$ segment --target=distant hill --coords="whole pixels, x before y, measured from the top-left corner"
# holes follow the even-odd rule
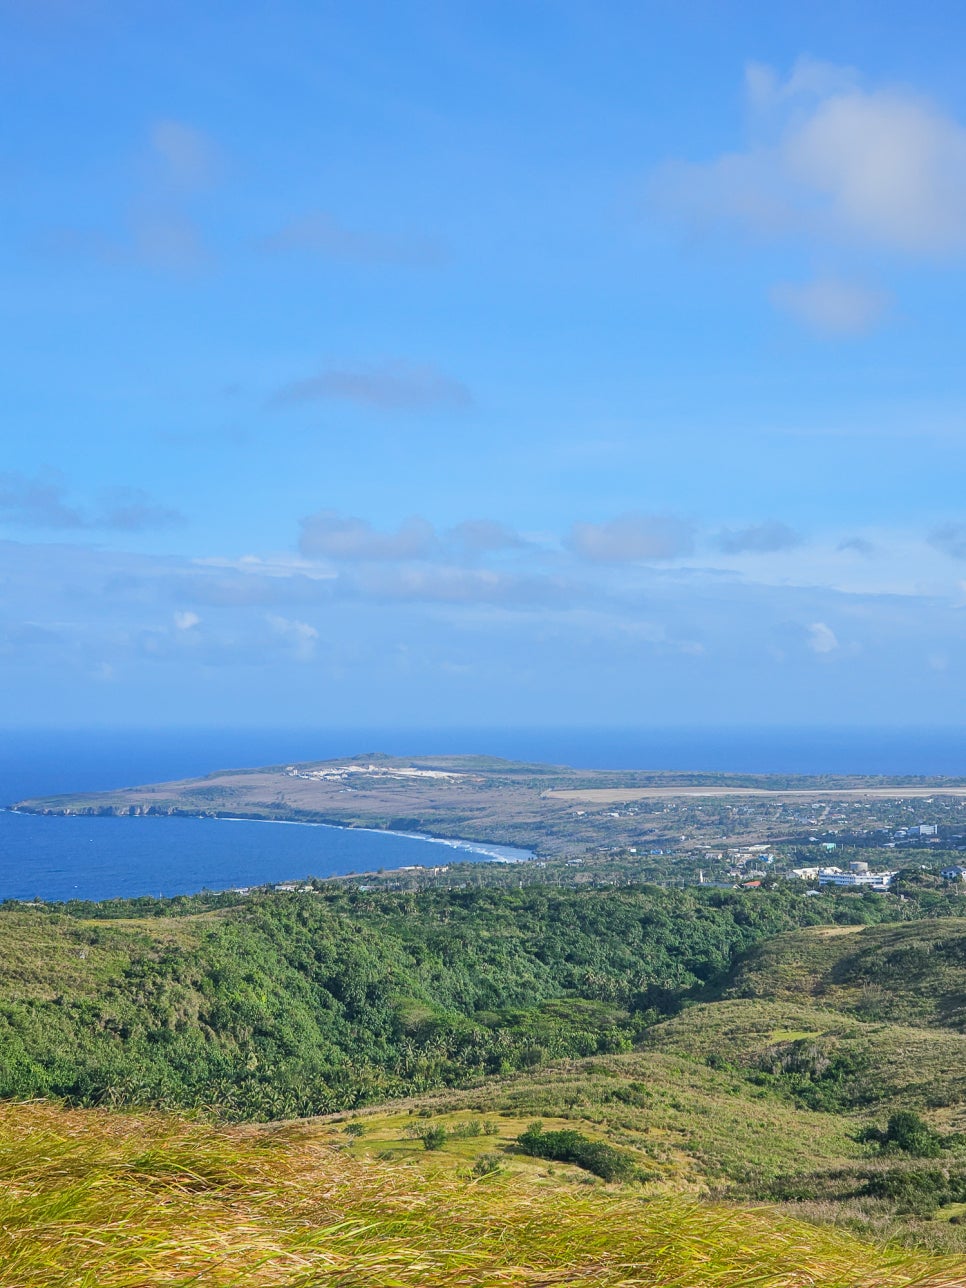
[[[668,845],[668,825],[674,844],[754,843],[812,826],[807,807],[820,804],[828,826],[868,825],[877,812],[888,818],[897,802],[942,799],[941,818],[959,819],[966,792],[966,780],[947,778],[765,775],[593,770],[513,762],[485,756],[393,757],[374,752],[342,759],[219,771],[199,778],[129,787],[115,791],[64,795],[20,801],[15,808],[35,813],[110,816],[176,815],[316,822],[428,833],[437,837],[519,845],[549,854],[615,846]],[[835,803],[838,822],[829,822],[828,805]]]

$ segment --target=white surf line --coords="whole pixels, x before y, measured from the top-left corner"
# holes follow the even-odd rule
[[[450,848],[484,855],[494,861],[509,863],[526,862],[536,857],[533,852],[516,847],[491,846],[463,839],[439,837],[423,834],[368,827],[357,827],[304,820],[264,819],[240,816],[208,816],[196,816],[201,819],[223,822],[257,823],[321,828],[349,833],[367,833],[383,836],[393,836],[446,846]]]

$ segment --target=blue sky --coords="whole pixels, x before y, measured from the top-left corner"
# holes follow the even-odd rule
[[[958,4],[556,3],[168,3],[0,0],[0,91],[6,128],[0,147],[4,428],[0,478],[0,700],[6,724],[610,725],[959,723],[965,717],[963,610],[966,603],[966,369],[961,318],[966,250],[966,96],[960,57],[966,21]]]

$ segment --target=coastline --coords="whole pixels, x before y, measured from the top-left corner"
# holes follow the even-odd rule
[[[201,829],[196,825],[216,815],[148,815],[175,825],[143,829],[109,826],[107,819],[132,816],[56,814],[8,807],[0,811],[8,821],[0,833],[0,900],[56,903],[78,898],[99,901],[163,892],[164,896],[282,885],[311,876],[322,881],[406,875],[408,871],[469,863],[526,863],[535,857],[531,851],[492,842],[433,836],[413,831],[345,825],[311,820],[258,818],[222,814],[220,822],[285,824],[293,829],[286,833],[240,828],[237,837],[229,828]],[[42,825],[58,818],[67,828]],[[385,843],[368,839],[375,832],[387,838]],[[326,829],[320,834],[307,832],[306,828]]]
[[[493,843],[471,841],[461,838],[450,838],[423,833],[371,827],[355,827],[351,825],[291,819],[277,819],[223,815],[211,816],[198,816],[200,821],[255,823],[275,825],[324,828],[343,832],[362,833],[399,837],[447,846],[452,849],[484,855],[496,862],[515,863],[529,862],[537,857],[534,851]],[[405,870],[401,869],[383,869],[384,871]]]

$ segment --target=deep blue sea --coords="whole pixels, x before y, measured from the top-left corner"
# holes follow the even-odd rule
[[[956,730],[707,729],[647,730],[302,730],[243,731],[8,731],[0,734],[0,806],[27,797],[71,791],[94,791],[199,775],[219,769],[286,763],[380,751],[402,755],[473,752],[588,768],[629,768],[740,772],[966,775],[966,735]],[[313,826],[189,819],[117,819],[45,818],[0,812],[0,898],[59,900],[189,892],[445,862],[457,855],[440,843],[406,836]],[[494,855],[461,849],[459,858],[493,859]]]

